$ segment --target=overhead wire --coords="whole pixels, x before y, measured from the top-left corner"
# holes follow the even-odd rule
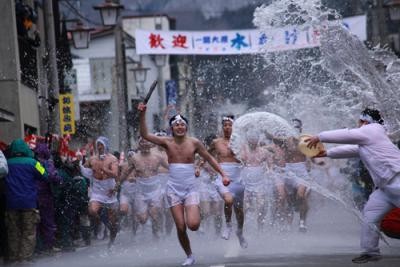
[[[75,8],[69,1],[65,0],[66,1],[60,1],[60,3],[64,3],[66,4],[62,4],[71,11],[77,16],[87,22],[93,25],[98,26],[103,26],[103,25],[95,21],[88,18],[80,13],[80,11]]]

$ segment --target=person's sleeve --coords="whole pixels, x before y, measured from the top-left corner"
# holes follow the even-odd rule
[[[80,166],[80,171],[83,176],[90,179],[93,177],[93,170],[91,168],[87,168],[82,164],[80,162],[79,168]]]
[[[338,146],[327,150],[327,157],[332,158],[348,158],[359,157],[359,146],[357,145],[341,145],[343,146]]]
[[[46,169],[48,173],[48,177],[50,182],[59,183],[63,180],[62,179],[58,174],[57,170],[54,165],[54,164],[50,159],[46,164]]]
[[[45,167],[38,161],[36,161],[35,164],[34,168],[37,174],[38,179],[45,180],[47,181],[48,179],[48,172],[47,172]]]
[[[368,139],[368,134],[364,129],[360,128],[355,128],[357,129],[341,129],[337,130],[325,131],[321,132],[318,136],[320,141],[323,142],[327,143],[348,144],[364,144],[368,143],[369,137]]]
[[[0,150],[0,178],[1,178],[5,177],[8,173],[8,167],[7,160],[2,152]]]

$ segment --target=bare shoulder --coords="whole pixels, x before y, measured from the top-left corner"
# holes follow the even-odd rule
[[[108,156],[109,160],[113,162],[118,162],[118,160],[114,155],[109,153]]]
[[[167,136],[165,137],[159,137],[160,139],[165,140],[166,143],[169,143],[174,142],[174,137],[172,136]]]
[[[215,144],[219,143],[223,141],[223,138],[219,137],[215,138],[212,142]]]
[[[190,141],[190,142],[195,143],[200,143],[200,140],[198,138],[192,137],[188,137]]]

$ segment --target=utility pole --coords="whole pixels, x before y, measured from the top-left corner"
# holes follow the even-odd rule
[[[118,121],[118,145],[119,151],[124,151],[128,148],[129,144],[128,133],[127,121],[128,99],[126,77],[125,52],[125,45],[123,40],[122,17],[120,16],[118,20],[117,24],[114,29],[115,41],[115,53],[116,87],[116,91],[114,96],[117,97],[117,101],[112,102],[118,104],[118,113],[116,114],[112,113],[112,119]],[[118,116],[118,119],[115,117]]]
[[[50,105],[53,103],[57,103],[59,96],[59,84],[57,67],[56,52],[55,30],[53,8],[53,0],[44,0],[45,29],[46,35],[46,41],[48,64],[48,75],[49,79],[48,100]],[[50,120],[48,129],[50,133],[60,133],[59,112],[58,106],[54,105],[52,110],[50,109],[49,111]]]

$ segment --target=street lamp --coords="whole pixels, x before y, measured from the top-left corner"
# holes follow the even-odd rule
[[[146,82],[147,71],[151,69],[149,68],[144,68],[140,62],[136,68],[129,69],[134,72],[135,81],[139,83],[140,85],[139,92],[139,96],[142,97],[144,96],[144,87],[143,87],[145,80]]]
[[[87,49],[89,45],[90,37],[90,32],[95,29],[92,28],[86,27],[85,27],[81,21],[77,21],[76,25],[74,29],[68,30],[72,33],[73,44],[76,49]]]
[[[161,67],[160,68],[165,66],[166,62],[166,55],[158,54],[154,56],[154,61],[157,67]]]
[[[388,7],[389,9],[390,19],[393,20],[400,20],[400,0],[387,0],[386,2],[385,0],[384,6]]]
[[[94,9],[99,10],[100,10],[100,13],[103,25],[108,26],[115,26],[118,22],[118,21],[120,10],[124,8],[124,6],[111,0],[105,0],[105,3],[102,4],[97,6],[93,6]]]
[[[119,150],[124,150],[128,148],[130,139],[129,134],[129,128],[127,123],[128,107],[128,99],[126,75],[125,54],[125,48],[122,25],[122,19],[118,12],[125,7],[117,1],[106,0],[102,5],[92,7],[98,11],[99,9],[102,20],[104,26],[114,26],[115,48],[115,87],[113,86],[111,101],[111,121],[116,128],[118,133],[117,141]]]

